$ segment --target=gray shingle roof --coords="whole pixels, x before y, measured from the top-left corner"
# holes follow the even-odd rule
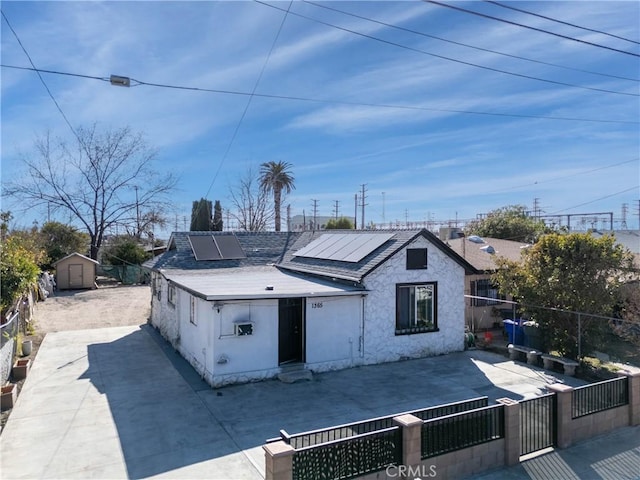
[[[285,250],[300,234],[293,232],[173,232],[169,241],[167,252],[146,262],[143,266],[155,270],[163,269],[192,270],[213,269],[252,266],[259,266],[278,263],[281,259]],[[188,239],[189,235],[213,235],[235,235],[246,255],[245,259],[198,261],[195,258]]]
[[[235,234],[247,257],[247,259],[196,261],[188,239],[188,235],[211,235],[213,232],[174,232],[170,239],[167,252],[151,260],[145,262],[144,266],[153,270],[172,270],[176,273],[197,270],[245,267],[275,264],[282,269],[301,273],[353,282],[361,282],[365,276],[374,270],[415,238],[422,236],[469,272],[476,271],[472,266],[428,230],[386,230],[382,231],[358,230],[332,230],[334,231],[296,232],[215,232],[215,235],[225,234],[230,235]],[[357,234],[394,234],[391,238],[358,262],[351,262],[294,256],[296,252],[326,233]]]

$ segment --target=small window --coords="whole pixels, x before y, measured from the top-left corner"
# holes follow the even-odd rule
[[[437,283],[426,283],[424,284],[398,284],[396,288],[396,335],[400,335],[430,332],[437,331]]]
[[[176,305],[176,289],[175,285],[169,284],[168,287],[168,294],[167,299],[168,303],[174,306]]]
[[[190,323],[197,325],[196,306],[196,298],[192,296],[190,299]]]
[[[407,257],[406,268],[407,270],[422,269],[427,269],[427,248],[421,248],[419,249],[406,249]]]

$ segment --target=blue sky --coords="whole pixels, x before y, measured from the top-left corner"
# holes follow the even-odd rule
[[[103,127],[131,126],[158,149],[157,169],[174,171],[181,178],[173,210],[165,212],[172,221],[190,214],[192,201],[206,195],[230,208],[229,191],[249,166],[256,170],[263,161],[280,160],[292,163],[297,189],[286,198],[293,214],[311,214],[314,199],[320,215],[332,215],[336,200],[341,214],[353,216],[355,194],[366,184],[366,221],[375,223],[476,218],[476,214],[510,204],[533,206],[534,197],[547,215],[613,211],[619,226],[622,204],[628,203],[627,226],[637,228],[640,193],[640,63],[638,43],[544,19],[485,2],[458,2],[449,4],[573,38],[580,42],[424,2],[292,2],[272,2],[38,2],[3,2],[2,9],[38,68],[101,77],[118,74],[145,82],[259,94],[254,96],[189,91],[140,85],[128,89],[85,78],[43,74],[44,79],[74,128],[98,122]],[[47,131],[70,138],[71,132],[34,72],[4,68],[2,72],[2,178],[19,175],[19,155],[30,152],[35,137]],[[506,5],[640,42],[640,2],[595,1],[591,2],[511,2]],[[2,64],[29,67],[29,61],[3,19],[2,24]],[[18,225],[46,220],[46,211],[30,211],[16,216]],[[517,74],[511,75],[460,63],[465,62]],[[321,101],[272,98],[259,95],[294,97]],[[2,209],[19,209],[4,199]],[[439,40],[432,36],[477,47],[473,48]]]

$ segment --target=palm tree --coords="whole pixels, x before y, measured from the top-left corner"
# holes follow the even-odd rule
[[[290,172],[291,164],[281,161],[270,161],[261,164],[260,177],[260,185],[264,192],[273,193],[274,200],[275,230],[279,232],[281,229],[281,215],[280,213],[282,192],[289,193],[295,188],[294,183],[294,178]]]

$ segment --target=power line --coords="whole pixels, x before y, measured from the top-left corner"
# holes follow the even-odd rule
[[[426,55],[448,61],[503,74],[551,84],[600,92],[621,95],[638,97],[640,94],[614,91],[610,90],[583,86],[547,79],[527,75],[469,62],[411,47],[377,37],[316,19],[294,12],[289,13],[293,15],[340,30],[385,44],[395,46],[410,51]],[[282,10],[281,8],[266,3],[259,0],[253,0],[255,2],[277,10]]]
[[[238,91],[184,86],[141,81],[131,78],[131,87],[144,86],[221,94],[243,96],[250,96],[280,100],[288,100],[315,103],[383,108],[406,110],[475,115],[533,119],[588,122],[597,123],[638,125],[640,121],[597,119],[591,119],[576,117],[566,117],[522,114],[492,112],[426,107],[411,105],[386,104],[329,99],[324,99],[296,96],[246,92]],[[54,71],[47,71],[47,73],[58,74],[103,80],[102,78]],[[4,68],[15,68],[43,72],[36,68],[20,67],[4,64],[0,64]]]
[[[235,140],[255,94],[279,37],[283,27],[293,0],[290,0],[290,3],[280,24],[278,30],[263,64],[261,70],[250,94],[246,105],[233,133],[218,167],[211,182],[204,198],[208,196],[219,174],[226,159]]]
[[[16,32],[13,28],[3,10],[1,12],[2,16],[13,34],[24,53],[32,66],[32,70],[36,72],[40,80],[48,94],[66,123],[77,140],[79,141],[80,145],[84,146],[84,144],[70,122],[41,75],[40,70],[37,69],[32,59]]]
[[[506,9],[516,11],[530,15],[547,20],[584,30],[592,32],[601,34],[629,42],[640,45],[640,42],[633,40],[620,36],[599,30],[581,26],[575,24],[550,17],[518,8],[508,5],[500,3],[496,1],[488,0],[483,0],[487,3],[490,3]]]
[[[640,189],[640,184],[634,186],[630,188],[625,189],[603,197],[598,198],[594,200],[582,203],[583,204],[576,205],[559,210],[551,213],[550,215],[557,214],[561,212],[584,206],[593,203],[609,198],[628,192],[634,190]]]
[[[356,18],[369,21],[380,25],[444,42],[480,51],[491,53],[498,55],[553,67],[617,79],[640,82],[640,79],[626,77],[576,68],[528,58],[512,54],[501,52],[464,43],[429,34],[415,30],[381,21],[342,10],[308,0],[303,0],[304,2],[317,7],[344,14]]]
[[[523,184],[494,191],[486,192],[486,194],[493,194],[505,192],[524,187],[542,184],[560,180],[594,172],[638,161],[640,157],[596,168],[578,172],[572,174],[561,176],[551,178],[547,180],[532,182],[534,183]]]
[[[438,2],[434,0],[421,0],[425,2],[448,8],[493,20],[528,29],[544,33],[584,44],[617,52],[636,57],[640,57],[640,55],[635,53],[622,50],[607,46],[594,43],[568,36],[530,26],[493,16],[474,11],[451,5]]]

